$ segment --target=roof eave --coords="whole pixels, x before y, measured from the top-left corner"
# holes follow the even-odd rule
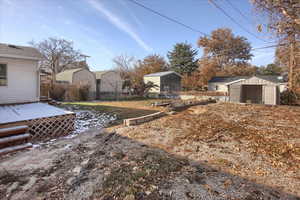
[[[40,57],[35,57],[21,56],[17,55],[5,54],[0,54],[0,57],[9,58],[14,58],[21,59],[32,60],[39,61],[43,59]]]
[[[161,77],[172,74],[173,73],[177,75],[182,78],[182,77],[179,73],[175,72],[170,73],[161,75],[153,75],[149,74],[144,76],[145,77]]]

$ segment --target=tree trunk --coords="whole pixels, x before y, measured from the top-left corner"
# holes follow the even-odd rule
[[[290,38],[290,52],[289,69],[289,81],[288,86],[289,84],[289,88],[291,91],[295,91],[295,79],[294,81],[295,71],[296,63],[295,54],[294,49],[295,51],[295,35],[293,34],[291,34],[289,40]]]

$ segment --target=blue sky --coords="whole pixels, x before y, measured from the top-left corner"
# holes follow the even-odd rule
[[[125,0],[0,0],[0,42],[21,45],[27,45],[30,40],[39,41],[51,37],[65,38],[74,42],[75,48],[80,49],[84,54],[92,56],[87,60],[92,70],[100,70],[109,69],[113,67],[112,59],[116,56],[123,54],[134,56],[139,59],[154,52],[165,56],[175,43],[180,42],[187,42],[191,44],[199,50],[199,56],[201,56],[201,49],[197,48],[196,44],[197,40],[201,35],[184,28],[176,24],[172,23]],[[136,0],[139,2],[168,16],[176,19],[203,32],[208,33],[215,29],[222,27],[227,27],[232,29],[235,34],[247,37],[253,47],[260,47],[270,45],[250,35],[227,18],[218,10],[206,0]],[[215,1],[221,6],[233,17],[246,28],[268,41],[272,41],[267,34],[257,33],[256,28],[256,24],[263,21],[254,14],[250,3],[246,0],[230,0],[233,4],[241,10],[247,18],[246,20],[224,0]],[[273,62],[274,56],[274,49],[265,49],[253,52],[255,56],[251,62],[257,65],[263,65]]]

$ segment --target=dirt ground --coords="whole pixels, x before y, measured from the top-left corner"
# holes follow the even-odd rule
[[[300,107],[270,107],[266,106],[226,104],[219,103],[192,107],[187,110],[152,121],[148,123],[132,127],[115,127],[105,130],[91,130],[78,135],[73,138],[62,138],[51,143],[42,145],[36,148],[8,155],[0,158],[0,199],[68,199],[141,200],[146,199],[153,200],[162,199],[237,200],[300,200],[300,194]]]
[[[117,129],[117,133],[130,138],[154,147],[166,150],[169,153],[182,156],[194,161],[200,161],[218,169],[247,179],[254,182],[276,188],[288,193],[300,196],[300,107],[251,105],[243,105],[224,103],[217,103],[204,106],[196,106],[182,112],[147,123],[139,126],[122,128]]]

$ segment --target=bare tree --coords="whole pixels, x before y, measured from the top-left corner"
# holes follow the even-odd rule
[[[132,56],[125,55],[121,55],[119,56],[118,56],[113,59],[113,63],[115,64],[115,71],[118,71],[120,74],[122,79],[125,80],[129,78],[130,74],[133,70],[136,63],[136,59]]]
[[[134,70],[137,63],[136,59],[132,56],[129,56],[124,54],[116,57],[113,60],[114,65],[115,63],[115,71],[116,71],[120,74],[121,78],[123,81],[122,85],[122,89],[128,89],[129,93],[131,93],[132,87],[131,81],[134,74]]]
[[[62,71],[67,68],[67,66],[71,64],[79,61],[83,59],[85,56],[81,54],[79,50],[74,49],[73,44],[73,42],[64,39],[52,38],[48,38],[48,39],[38,42],[37,43],[33,41],[29,43],[38,49],[43,56],[42,67],[43,68],[50,71],[52,74],[52,82],[53,84],[56,80],[56,74]]]

